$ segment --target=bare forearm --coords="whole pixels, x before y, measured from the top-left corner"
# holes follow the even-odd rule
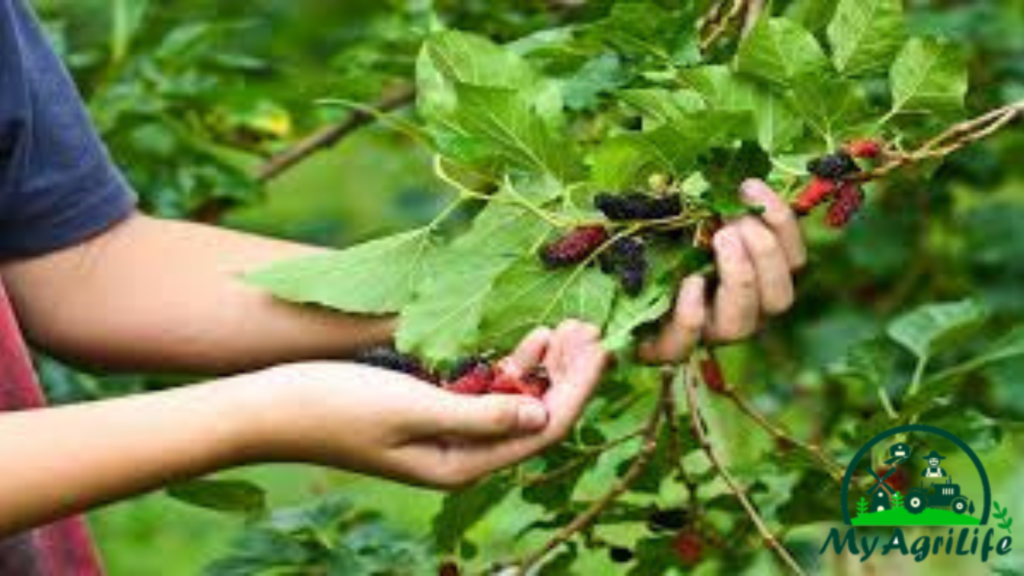
[[[5,265],[2,269],[30,337],[41,346],[68,357],[109,368],[121,368],[225,373],[301,359],[343,357],[359,348],[391,338],[391,319],[350,316],[285,304],[243,284],[239,275],[279,260],[314,254],[323,249],[199,225],[137,216],[86,244],[44,257]]]
[[[37,525],[104,503],[153,489],[173,480],[199,475],[234,463],[244,456],[244,410],[234,398],[244,398],[242,389],[235,393],[242,377],[177,390],[95,403],[4,414],[0,415],[0,537],[18,530]]]

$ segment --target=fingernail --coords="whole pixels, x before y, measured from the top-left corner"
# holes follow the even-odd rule
[[[524,431],[536,431],[541,429],[547,424],[548,414],[546,408],[538,402],[522,402],[518,409],[518,420],[519,428]]]
[[[763,199],[764,191],[764,185],[760,180],[752,179],[742,182],[740,189],[742,195],[748,200],[754,201]]]
[[[730,232],[724,230],[717,233],[714,238],[714,244],[716,249],[724,251],[733,251],[736,245],[735,240]]]
[[[700,276],[692,276],[683,281],[683,294],[684,304],[687,308],[703,306],[704,288],[704,278]]]

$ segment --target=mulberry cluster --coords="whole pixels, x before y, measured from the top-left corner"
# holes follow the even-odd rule
[[[838,228],[846,226],[863,205],[865,197],[862,187],[852,176],[862,171],[854,158],[873,160],[881,157],[885,153],[883,143],[872,139],[857,139],[846,143],[840,151],[811,160],[806,167],[813,177],[793,202],[793,208],[799,215],[805,215],[826,202],[830,202],[825,221],[828,226]]]
[[[546,373],[542,368],[538,368],[521,377],[514,376],[506,372],[502,368],[482,359],[476,358],[461,362],[453,371],[449,380],[443,387],[450,392],[468,395],[501,394],[526,395],[537,398],[541,398],[550,386],[550,381]],[[460,371],[460,365],[465,366]]]
[[[644,242],[637,238],[625,237],[617,240],[599,258],[602,271],[608,274],[615,274],[618,278],[624,292],[634,297],[642,291],[646,282],[649,267]]]
[[[657,220],[675,217],[682,213],[682,204],[679,195],[654,196],[637,192],[625,194],[600,193],[594,199],[594,207],[612,221],[649,220]]]
[[[608,232],[603,226],[597,225],[577,227],[564,236],[544,246],[540,253],[541,259],[548,268],[554,269],[573,265],[582,262],[601,246],[608,238]]]

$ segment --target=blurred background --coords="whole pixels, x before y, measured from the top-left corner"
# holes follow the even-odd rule
[[[339,247],[427,222],[444,203],[445,192],[432,176],[429,151],[389,122],[370,126],[265,183],[252,176],[266,159],[322,127],[346,119],[354,107],[409,85],[419,41],[437,21],[507,40],[605,12],[611,2],[505,1],[382,1],[256,0],[244,3],[203,0],[33,0],[59,51],[72,70],[99,128],[149,212]],[[921,304],[972,298],[992,311],[979,337],[968,340],[947,360],[950,364],[1024,318],[1024,137],[1018,128],[958,155],[922,189],[888,195],[873,204],[843,243],[815,228],[808,231],[816,258],[803,279],[798,309],[751,343],[723,351],[730,379],[743,384],[758,407],[802,436],[812,437],[835,424],[857,428],[853,413],[868,419],[875,409],[871,380],[851,369],[850,349],[879,335],[891,319]],[[190,575],[229,555],[246,525],[243,518],[190,507],[159,492],[95,512],[90,518],[112,575]],[[1024,98],[1024,3],[1020,0],[912,0],[909,5],[915,30],[943,34],[968,47],[972,60],[972,111]],[[1024,415],[1024,361],[996,363],[983,374],[957,385],[945,416],[983,457],[999,501],[1024,518],[1021,419]],[[268,490],[274,508],[304,504],[337,494],[382,516],[381,529],[413,547],[428,539],[440,498],[437,494],[308,467],[272,466],[228,473],[226,477],[253,480]],[[39,362],[49,395],[57,402],[81,401],[182,384],[190,379],[179,375],[99,375],[79,372],[40,355]],[[475,530],[476,541],[499,550],[515,538],[517,501],[504,505]],[[794,526],[819,522],[815,507],[834,508],[834,500],[816,500],[816,485],[777,486],[808,498],[783,520]],[[766,449],[771,440],[723,420],[719,424],[736,444],[734,460]],[[896,397],[915,366],[911,357],[892,352],[892,373],[884,383]],[[778,2],[777,10],[810,18],[828,2]],[[610,569],[601,559],[593,559],[591,574]]]

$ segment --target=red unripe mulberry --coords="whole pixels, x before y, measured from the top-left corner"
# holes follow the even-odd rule
[[[878,141],[870,139],[860,139],[851,141],[845,145],[846,152],[855,158],[868,159],[875,159],[882,153],[882,146]]]
[[[445,385],[444,388],[449,391],[460,394],[473,395],[482,395],[488,393],[495,378],[494,370],[489,366],[485,364],[477,364],[456,380]]]
[[[542,398],[549,386],[549,381],[545,375],[538,373],[529,373],[520,378],[509,374],[500,369],[498,369],[488,391],[491,393],[502,394],[525,395],[537,398]]]
[[[699,563],[703,559],[704,545],[703,538],[695,531],[691,529],[686,529],[677,533],[672,542],[673,550],[682,563],[688,566],[693,566]]]
[[[570,266],[584,261],[609,238],[607,230],[603,226],[597,225],[577,227],[564,236],[545,246],[539,256],[548,268],[557,268]]]
[[[799,214],[804,215],[810,212],[825,201],[836,191],[837,185],[835,181],[821,177],[815,176],[811,180],[805,187],[797,197],[793,203],[793,209]]]
[[[703,380],[709,389],[718,393],[725,393],[728,388],[721,366],[716,357],[709,354],[706,358],[701,361],[700,366]]]
[[[859,184],[852,182],[846,182],[841,185],[832,201],[827,213],[825,223],[832,228],[841,228],[846,226],[852,219],[862,206],[865,198],[863,190]]]

